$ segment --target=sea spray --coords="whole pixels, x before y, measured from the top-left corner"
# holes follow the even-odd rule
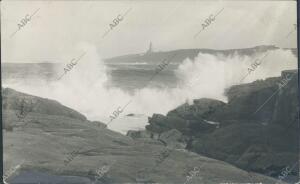
[[[189,100],[203,98],[212,98],[227,101],[224,90],[234,84],[240,84],[240,80],[248,71],[247,69],[255,59],[263,56],[266,52],[260,52],[251,56],[234,54],[226,56],[218,54],[209,54],[199,53],[195,60],[186,59],[174,70],[177,80],[177,86],[174,88],[158,88],[151,86],[147,86],[140,90],[136,90],[131,93],[119,87],[112,87],[108,85],[112,83],[111,75],[106,65],[98,54],[97,49],[91,45],[87,44],[83,44],[78,50],[78,54],[86,50],[86,54],[73,70],[73,71],[64,76],[60,81],[53,81],[49,82],[45,81],[28,81],[16,84],[6,84],[5,86],[37,96],[53,99],[86,115],[88,119],[107,122],[109,116],[116,108],[132,99],[132,104],[125,109],[124,115],[131,113],[136,114],[144,114],[150,116],[154,113],[159,113],[164,114]],[[270,77],[280,76],[282,70],[293,69],[297,68],[297,58],[288,50],[277,49],[277,50],[268,51],[269,53],[261,63],[259,67],[243,80],[243,84],[260,79],[264,79]],[[192,81],[192,85],[185,85]],[[61,72],[61,68],[57,72]],[[152,71],[155,72],[155,67]]]

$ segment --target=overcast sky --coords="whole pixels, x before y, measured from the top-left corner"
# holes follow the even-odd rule
[[[2,62],[65,62],[71,58],[80,55],[77,46],[83,42],[96,48],[100,56],[104,58],[134,53],[141,53],[146,51],[151,40],[155,51],[164,51],[177,49],[198,48],[225,49],[254,47],[252,46],[274,44],[280,47],[291,47],[296,48],[296,32],[291,33],[286,39],[286,36],[293,30],[296,23],[296,1],[212,1],[214,2],[192,0],[164,1],[147,1],[63,1],[50,3],[34,1],[7,1],[1,2],[1,20]],[[223,10],[210,25],[194,39],[194,35],[202,29],[201,25],[211,14],[215,14],[223,8]],[[102,39],[103,34],[110,29],[109,25],[119,14],[123,14],[130,9],[130,10],[121,22]],[[30,21],[13,36],[11,36],[18,28],[17,24],[28,14],[32,14],[37,11]]]

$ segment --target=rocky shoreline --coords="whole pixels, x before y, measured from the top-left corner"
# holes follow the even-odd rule
[[[297,80],[293,79],[254,116],[253,113],[263,100],[268,98],[277,87],[282,77],[278,77],[232,87],[227,91],[229,102],[225,103],[211,99],[203,99],[195,100],[193,105],[184,104],[165,115],[153,114],[145,131],[129,131],[127,136],[110,130],[101,122],[87,120],[85,116],[55,101],[26,94],[8,88],[2,89],[3,132],[4,142],[4,174],[17,166],[15,173],[6,176],[9,183],[48,183],[52,180],[58,183],[138,183],[183,183],[187,182],[196,184],[207,183],[269,183],[285,183],[276,179],[280,174],[281,169],[298,161],[299,154],[294,145],[298,143],[297,137],[299,132],[298,125],[294,122],[298,111],[297,88]],[[32,109],[22,105],[22,101],[32,101]],[[292,180],[295,175],[295,168],[287,178]],[[106,170],[102,173],[100,172],[104,166]],[[31,112],[24,114],[29,108]]]
[[[265,80],[260,80],[247,84],[233,86],[227,90],[228,103],[212,99],[195,99],[192,105],[184,104],[169,112],[166,116],[159,114],[155,114],[149,118],[149,124],[144,131],[129,131],[127,135],[136,139],[143,138],[153,138],[170,145],[178,143],[188,150],[208,157],[213,158],[227,162],[247,171],[257,172],[272,177],[277,178],[284,169],[297,163],[297,167],[293,167],[286,179],[288,181],[297,181],[299,168],[299,134],[298,111],[299,107],[298,102],[298,83],[296,70],[284,71],[280,77],[269,78]],[[172,132],[177,132],[166,139],[164,138]]]

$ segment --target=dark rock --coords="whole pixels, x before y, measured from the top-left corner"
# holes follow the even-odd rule
[[[175,117],[171,116],[170,117],[159,114],[154,114],[151,118],[149,117],[148,119],[149,125],[145,126],[147,127],[145,128],[151,132],[160,133],[173,129],[173,128],[178,130],[184,133],[186,133],[189,131],[188,128],[189,122],[179,117]]]
[[[155,114],[150,118],[149,119],[149,125],[146,126],[146,129],[151,132],[160,133],[168,131],[172,129],[175,129],[179,131],[185,135],[196,135],[200,133],[208,133],[212,132],[219,126],[218,123],[214,124],[209,121],[205,120],[201,118],[201,114],[206,114],[209,110],[206,111],[202,111],[197,114],[191,115],[190,116],[188,111],[184,112],[184,115],[177,114],[178,111],[173,111],[169,112],[167,116],[164,116],[159,114]],[[188,119],[183,119],[186,118]]]
[[[149,119],[150,125],[145,128],[150,131],[154,131],[162,134],[172,129],[178,130],[186,137],[187,143],[187,148],[197,153],[228,162],[249,171],[253,171],[272,176],[280,173],[283,168],[298,162],[299,153],[297,148],[299,132],[298,117],[299,112],[297,71],[291,70],[289,71],[283,71],[281,77],[275,77],[264,80],[260,80],[247,84],[243,84],[230,87],[226,92],[229,100],[227,104],[216,100],[208,99],[204,99],[194,100],[193,105],[184,104],[169,112],[166,116],[160,115],[156,115]],[[297,174],[295,167],[291,173]]]
[[[192,120],[196,120],[200,118],[202,119],[203,118],[205,119],[209,117],[218,109],[224,106],[225,104],[224,102],[217,100],[205,98],[201,98],[203,99],[194,100],[193,104],[191,105],[189,105],[186,103],[171,111],[166,115],[169,116],[178,116],[182,118]]]

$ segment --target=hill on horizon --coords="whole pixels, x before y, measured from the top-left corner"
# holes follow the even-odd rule
[[[185,59],[187,58],[194,59],[199,53],[214,54],[214,55],[221,54],[226,56],[235,54],[236,53],[242,55],[246,55],[250,56],[256,53],[261,52],[265,52],[269,50],[282,49],[287,50],[291,50],[294,55],[297,56],[297,48],[280,48],[273,45],[260,45],[262,46],[257,46],[250,48],[233,49],[221,50],[201,48],[202,49],[181,49],[168,51],[148,52],[137,54],[131,54],[113,57],[104,59],[105,63],[114,64],[128,63],[127,64],[133,63],[137,63],[137,62],[141,63],[156,64],[160,63],[164,60],[168,60],[174,56],[177,56],[172,59],[172,63],[180,63]]]

